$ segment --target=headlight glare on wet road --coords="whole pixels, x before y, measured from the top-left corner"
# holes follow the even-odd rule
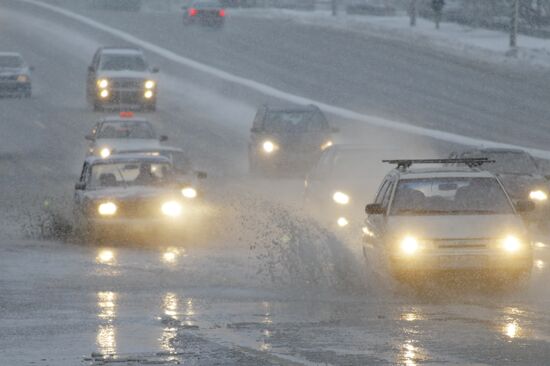
[[[330,147],[333,146],[333,142],[330,140],[327,141],[321,145],[321,150],[325,150]]]
[[[332,198],[333,198],[334,201],[339,204],[344,205],[348,204],[350,200],[350,197],[346,194],[340,191],[338,191],[334,193]]]
[[[175,201],[168,201],[163,204],[161,208],[162,212],[165,216],[172,217],[177,217],[181,216],[182,208],[181,204]]]
[[[186,187],[181,190],[182,195],[186,198],[192,199],[197,197],[197,190],[192,187]]]
[[[546,201],[548,198],[547,194],[544,191],[540,190],[534,190],[530,192],[529,197],[531,200],[538,201]]]
[[[98,213],[103,216],[112,216],[116,214],[118,208],[116,204],[112,202],[103,202],[105,203],[101,203],[98,207]]]
[[[411,236],[406,236],[401,240],[400,245],[401,252],[407,255],[411,255],[415,254],[418,250],[419,248],[419,244],[417,239]]]
[[[344,227],[348,226],[349,222],[345,217],[340,217],[339,219],[338,217],[337,223],[339,227]]]

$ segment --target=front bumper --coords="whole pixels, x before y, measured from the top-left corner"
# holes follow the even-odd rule
[[[435,251],[430,253],[420,253],[416,255],[390,255],[390,268],[393,273],[422,273],[427,274],[437,272],[457,271],[464,272],[488,272],[501,273],[505,272],[514,273],[527,272],[531,269],[533,259],[531,249],[526,249],[519,253],[504,253],[500,250],[487,249],[483,250],[456,251],[450,252]]]
[[[146,90],[140,89],[139,90],[133,89],[108,89],[109,95],[106,97],[101,97],[99,89],[96,93],[96,104],[106,107],[111,106],[115,107],[122,106],[134,106],[155,105],[157,97],[157,91],[153,89],[153,96],[149,98],[146,98],[145,95]]]

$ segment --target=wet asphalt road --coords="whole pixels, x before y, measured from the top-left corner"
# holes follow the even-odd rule
[[[533,278],[524,289],[509,292],[487,291],[472,283],[473,290],[436,288],[424,296],[364,272],[354,234],[334,236],[294,211],[293,203],[300,200],[301,181],[289,179],[279,182],[249,179],[246,174],[246,140],[255,106],[267,98],[197,74],[152,54],[151,63],[162,66],[159,111],[149,116],[161,133],[169,134],[173,145],[186,147],[197,165],[210,173],[204,230],[184,243],[100,243],[84,246],[77,238],[49,236],[53,221],[69,218],[72,190],[86,148],[84,136],[100,113],[92,113],[84,101],[84,72],[96,46],[119,43],[116,38],[16,1],[4,1],[0,13],[0,49],[19,50],[35,68],[33,99],[0,99],[0,197],[2,202],[0,248],[0,365],[67,365],[112,363],[131,365],[159,362],[163,364],[216,365],[515,364],[546,364],[550,356],[550,292],[546,286],[548,255],[543,237],[537,251]],[[547,90],[538,73],[508,76],[502,71],[487,72],[487,66],[458,61],[378,39],[353,39],[367,43],[354,59],[341,51],[318,54],[327,47],[305,50],[304,44],[324,43],[344,48],[341,32],[314,29],[239,16],[231,20],[222,34],[194,28],[189,34],[179,33],[176,14],[103,13],[90,15],[113,25],[117,18],[121,27],[182,54],[278,87],[373,114],[378,112],[448,129],[467,128],[490,138],[542,147],[546,136],[516,122],[515,99],[508,86],[517,87],[529,96],[529,122],[536,126],[549,106],[541,100]],[[453,147],[443,143],[367,127],[352,121],[336,121],[342,129],[341,141],[371,143],[382,151],[397,140],[403,154],[443,154]],[[365,60],[380,88],[366,88],[354,62]],[[408,59],[431,65],[432,73],[412,72]],[[328,67],[315,71],[306,60],[326,56]],[[412,90],[393,83],[408,72]],[[452,101],[445,96],[445,85],[455,85]],[[505,125],[496,131],[488,126],[497,120]],[[264,47],[267,34],[276,46]],[[473,99],[489,108],[472,108]],[[381,175],[385,167],[373,169],[373,175]],[[301,49],[300,60],[289,56]],[[377,52],[360,52],[375,47]]]

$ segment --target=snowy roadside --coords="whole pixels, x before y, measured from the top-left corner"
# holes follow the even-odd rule
[[[235,9],[230,11],[230,15],[238,17],[273,18],[309,25],[313,25],[399,40],[410,41],[455,55],[493,63],[499,63],[519,67],[523,66],[550,67],[550,40],[520,35],[518,39],[519,48],[512,53],[508,45],[509,39],[507,33],[470,27],[453,23],[442,23],[440,31],[435,30],[433,22],[421,18],[417,19],[417,27],[409,27],[409,17],[403,13],[393,16],[362,16],[341,14],[334,17],[327,11],[305,12],[301,11],[274,9]]]

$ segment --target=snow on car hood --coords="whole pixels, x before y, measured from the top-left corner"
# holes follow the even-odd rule
[[[110,71],[101,71],[98,76],[98,78],[116,78],[147,79],[152,78],[150,71],[140,71],[122,70],[118,71],[112,70]]]
[[[388,234],[397,236],[412,235],[419,238],[434,239],[457,239],[480,238],[498,238],[509,234],[520,235],[525,235],[526,229],[521,218],[516,215],[511,214],[507,215],[459,215],[437,216],[388,216]]]
[[[117,150],[118,151],[125,151],[141,149],[143,150],[159,148],[161,145],[158,139],[98,139],[95,143],[96,148],[100,149],[106,147],[110,148],[115,154]]]

